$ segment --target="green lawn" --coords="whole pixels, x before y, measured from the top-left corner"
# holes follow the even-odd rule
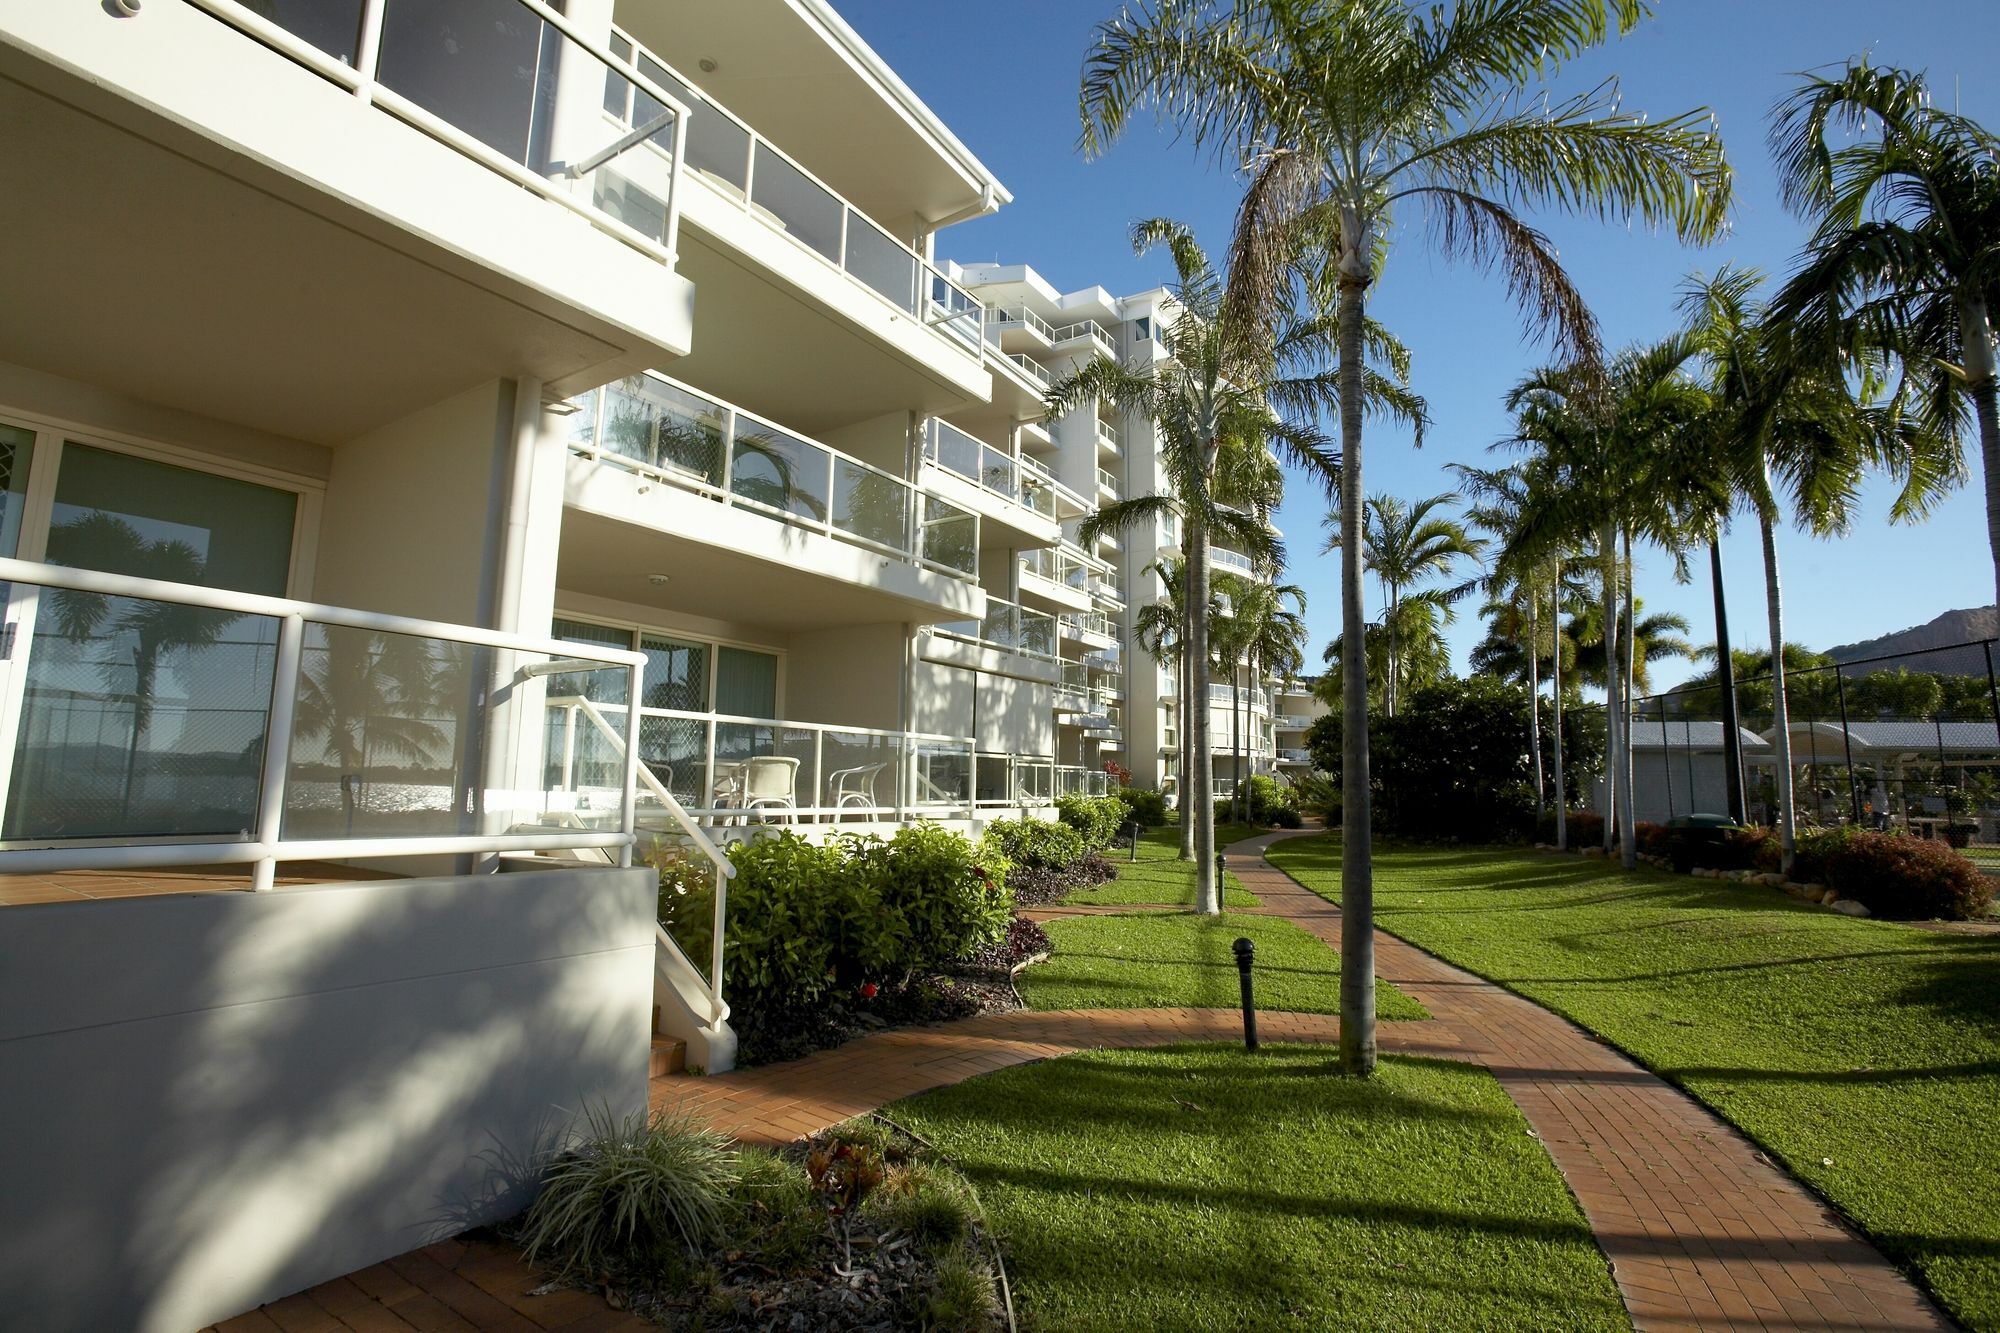
[[[1501,851],[1389,849],[1377,852],[1376,918],[1383,929],[1529,996],[1600,1034],[1685,1087],[1762,1143],[1859,1223],[1889,1255],[1919,1275],[1962,1322],[1979,1329],[2000,1329],[2000,936],[1958,935],[1838,915],[1763,889],[1642,871],[1627,876],[1596,861]],[[1278,845],[1268,857],[1329,898],[1338,893],[1338,846],[1313,838]]]
[[[1255,1056],[1215,1046],[1082,1054],[1004,1071],[894,1104],[887,1114],[932,1140],[971,1178],[1004,1244],[1014,1297],[1025,1321],[1045,1330],[1630,1328],[1620,1298],[1584,1219],[1544,1150],[1492,1076],[1473,1067],[1390,1057],[1366,1083],[1332,1076],[1333,1051],[1298,1047],[1267,1048]]]
[[[1178,860],[1179,833],[1174,825],[1141,836],[1137,862],[1129,861],[1115,849],[1106,853],[1118,870],[1118,880],[1077,890],[1062,901],[1074,904],[1123,905],[1167,904],[1192,907],[1195,899],[1195,868],[1193,862]],[[1225,907],[1255,906],[1258,902],[1232,873],[1225,872]],[[1216,841],[1218,848],[1265,831],[1245,825],[1218,825]]]
[[[1239,976],[1231,944],[1240,936],[1254,941],[1256,1002],[1261,1009],[1338,1014],[1339,960],[1334,950],[1305,930],[1282,918],[1242,914],[1208,917],[1176,912],[1073,917],[1043,923],[1055,947],[1051,958],[1021,973],[1016,984],[1031,1009],[1205,1007],[1233,1008],[1240,1004]],[[1390,986],[1377,987],[1377,1013],[1384,1019],[1420,1019],[1427,1016],[1420,1006]]]

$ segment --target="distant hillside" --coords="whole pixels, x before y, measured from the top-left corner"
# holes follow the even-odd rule
[[[1826,656],[1842,663],[1953,646],[2000,636],[2000,608],[1988,607],[1947,611],[1926,624],[1868,640],[1827,649]],[[1913,661],[1911,669],[1924,670],[1927,665]],[[1927,668],[1932,670],[1949,669],[1940,663]]]

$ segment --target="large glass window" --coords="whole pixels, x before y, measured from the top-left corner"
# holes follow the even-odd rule
[[[71,442],[63,445],[46,556],[48,563],[281,597],[287,590],[298,499],[292,492]]]
[[[772,654],[726,646],[719,648],[717,676],[717,712],[726,715],[775,719],[777,715],[777,658]]]
[[[644,672],[643,707],[698,712],[708,711],[708,674],[710,645],[645,634],[641,639],[640,650],[649,658]]]

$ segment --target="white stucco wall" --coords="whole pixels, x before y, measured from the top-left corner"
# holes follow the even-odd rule
[[[585,1106],[643,1109],[653,972],[652,883],[647,872],[598,869],[12,907],[0,936],[0,1255],[0,1305],[9,1328],[189,1330],[520,1209],[528,1201],[537,1158]]]

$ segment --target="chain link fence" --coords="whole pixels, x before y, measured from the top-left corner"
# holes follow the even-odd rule
[[[1796,821],[1801,828],[1849,825],[1902,831],[1947,841],[2000,872],[2000,694],[1995,675],[1996,640],[1988,640],[1784,672]],[[1723,688],[1714,677],[1635,700],[1633,729],[1634,807],[1639,821],[1661,822],[1691,814],[1733,814],[1755,824],[1777,821],[1780,750],[1774,682],[1768,674],[1735,681],[1733,720]],[[1740,763],[1740,809],[1732,797],[1731,767]],[[1739,745],[1733,755],[1727,743],[1732,719]]]

